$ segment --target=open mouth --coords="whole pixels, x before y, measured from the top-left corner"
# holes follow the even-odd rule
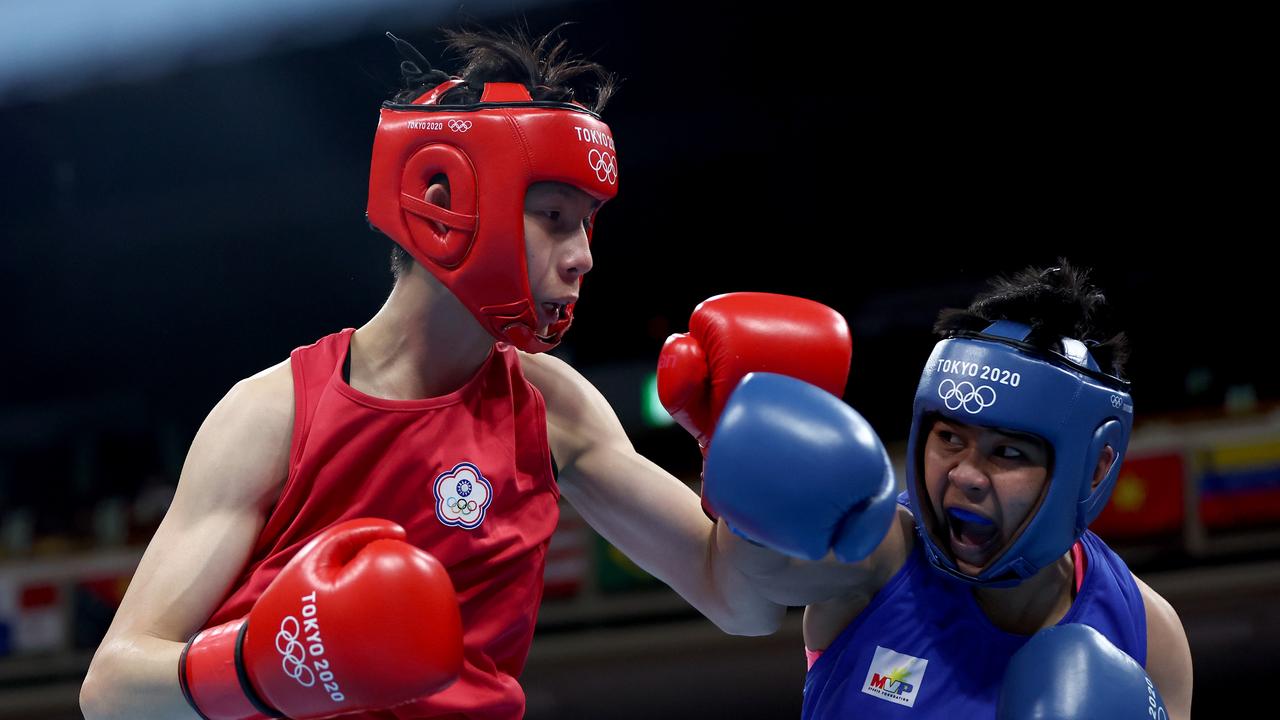
[[[947,508],[946,513],[948,532],[952,549],[957,559],[976,565],[984,565],[991,551],[995,549],[1001,540],[999,529],[992,520],[972,512],[958,508]]]
[[[540,307],[545,317],[550,318],[549,324],[564,319],[567,314],[567,305],[562,303],[552,302],[543,302]]]
[[[546,338],[552,334],[552,326],[568,318],[568,304],[557,302],[543,302],[538,305],[538,321],[540,325],[537,335]]]

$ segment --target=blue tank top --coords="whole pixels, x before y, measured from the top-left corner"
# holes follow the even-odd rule
[[[802,718],[898,718],[993,719],[1003,674],[1010,659],[1030,637],[1008,633],[994,626],[978,605],[970,586],[946,577],[930,567],[920,542],[916,542],[905,564],[814,663],[806,676]],[[1124,562],[1094,533],[1086,531],[1081,541],[1087,561],[1081,588],[1060,624],[1081,623],[1095,628],[1144,667],[1146,658],[1146,628],[1144,604],[1137,585]]]

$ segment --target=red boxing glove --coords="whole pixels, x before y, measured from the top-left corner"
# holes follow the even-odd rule
[[[765,293],[742,292],[715,296],[699,304],[692,314],[689,333],[671,335],[664,345],[658,363],[657,381],[660,400],[673,418],[696,438],[705,456],[718,419],[731,393],[746,374],[753,372],[773,372],[808,382],[839,397],[843,395],[851,363],[851,338],[847,323],[838,312],[820,303],[797,297]]]
[[[188,644],[180,658],[179,676],[185,697],[198,714],[209,720],[244,720],[284,716],[303,720],[391,707],[443,689],[456,680],[462,665],[461,619],[455,592],[446,571],[434,557],[404,541],[406,531],[391,521],[367,518],[343,522],[317,535],[282,569],[245,618],[199,632]]]

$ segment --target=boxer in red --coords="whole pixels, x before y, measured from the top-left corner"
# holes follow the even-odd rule
[[[435,69],[409,45],[397,39],[407,88],[382,107],[370,174],[368,221],[393,240],[394,287],[384,306],[363,326],[331,334],[233,387],[211,412],[192,443],[172,506],[150,545],[82,686],[81,707],[88,718],[316,718],[342,714],[365,718],[516,718],[526,703],[518,679],[530,645],[541,595],[544,559],[562,494],[609,540],[730,633],[763,634],[776,630],[785,608],[763,598],[722,554],[716,528],[686,485],[636,453],[607,401],[569,365],[547,354],[570,327],[582,277],[592,268],[591,230],[600,207],[616,194],[619,168],[613,135],[598,115],[614,85],[599,66],[565,56],[563,42],[452,32],[450,40],[467,64],[455,77]],[[850,336],[841,316],[808,300],[748,295],[700,316],[716,318],[685,347],[687,361],[737,333],[732,318],[781,328],[768,342],[768,367],[811,380],[848,375]],[[721,401],[732,383],[678,388],[686,415]]]

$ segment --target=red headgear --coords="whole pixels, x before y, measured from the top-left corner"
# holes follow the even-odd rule
[[[596,114],[575,103],[533,101],[528,90],[519,83],[487,83],[477,105],[437,105],[442,94],[465,81],[454,77],[409,104],[383,103],[373,149],[367,217],[371,224],[392,238],[452,291],[494,337],[529,352],[541,352],[557,346],[572,320],[572,304],[545,337],[537,335],[537,309],[528,280],[523,221],[524,196],[531,183],[546,181],[566,183],[603,202],[617,195],[618,169],[612,133]],[[423,200],[430,180],[439,173],[448,176],[452,206],[448,210]],[[443,235],[429,220],[446,227]]]

